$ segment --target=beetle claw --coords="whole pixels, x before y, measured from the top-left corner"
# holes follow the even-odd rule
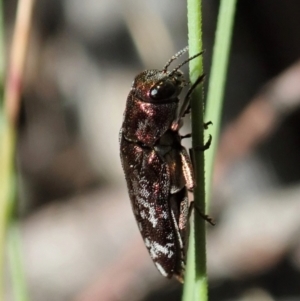
[[[210,121],[207,122],[203,124],[205,130],[208,129],[209,125],[213,125],[214,124]]]
[[[208,215],[204,214],[198,206],[196,206],[194,201],[193,200],[190,204],[189,215],[190,216],[193,209],[195,208],[198,214],[207,222],[213,226],[217,225],[216,224],[213,219],[214,218],[212,218]]]
[[[208,149],[209,149],[210,146],[212,141],[212,137],[213,136],[209,135],[209,138],[207,142],[202,146],[196,146],[194,149],[197,151],[204,151]]]

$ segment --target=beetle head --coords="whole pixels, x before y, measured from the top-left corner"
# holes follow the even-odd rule
[[[157,70],[146,70],[138,75],[135,79],[132,85],[132,89],[136,97],[145,102],[152,103],[160,103],[179,102],[178,97],[185,83],[184,79],[183,74],[180,70],[176,70],[176,72],[163,71]]]

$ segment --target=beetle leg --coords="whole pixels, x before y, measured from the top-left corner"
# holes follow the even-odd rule
[[[175,269],[174,271],[174,275],[179,281],[183,282],[184,275],[185,269],[185,256],[187,248],[188,230],[189,207],[189,203],[186,188],[183,189],[174,194],[171,194],[169,201],[171,217],[173,222],[174,232],[176,236],[177,247],[178,249]]]
[[[215,226],[215,222],[214,221],[210,216],[203,213],[199,207],[195,205],[194,201],[191,201],[190,203],[188,216],[190,217],[193,209],[196,209],[197,213],[207,222],[213,226]]]
[[[192,134],[190,133],[182,136],[180,136],[181,140],[183,139],[192,137]]]
[[[210,121],[207,122],[203,124],[205,130],[208,129],[209,125],[213,125],[214,124]]]
[[[197,79],[192,85],[189,89],[184,99],[181,107],[178,116],[172,124],[171,128],[173,131],[177,131],[181,126],[180,120],[186,115],[190,113],[191,107],[190,101],[190,97],[192,93],[199,84],[204,81],[205,75],[206,74],[201,74]]]
[[[188,154],[185,148],[181,148],[183,149],[180,152],[181,159],[182,165],[182,170],[185,181],[185,185],[187,188],[187,189],[191,191],[195,187],[195,183],[193,169],[193,165],[191,159]]]
[[[212,137],[213,136],[209,135],[209,138],[207,142],[202,146],[197,146],[193,149],[197,151],[201,150],[199,151],[204,151],[208,149],[209,149],[210,146],[212,141]]]
[[[203,126],[205,130],[208,129],[208,126],[214,124],[210,121],[205,123],[204,122]],[[181,140],[183,139],[192,137],[192,134],[191,133],[184,135],[180,136]]]
[[[200,75],[190,88],[187,93],[184,99],[179,116],[181,118],[190,113],[191,107],[190,101],[190,97],[193,92],[198,85],[202,82],[203,82],[204,78],[205,78],[205,74],[201,74],[203,75]]]

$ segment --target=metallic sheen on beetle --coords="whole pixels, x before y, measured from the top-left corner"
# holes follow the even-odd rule
[[[182,125],[182,117],[190,111],[189,97],[196,85],[190,87],[182,102],[179,98],[183,88],[189,85],[179,68],[192,59],[203,53],[199,53],[185,61],[172,71],[167,70],[172,62],[187,51],[187,46],[171,58],[162,70],[146,70],[135,77],[127,100],[123,122],[120,132],[120,155],[134,215],[145,244],[155,265],[162,275],[169,278],[175,277],[182,283],[184,279],[185,263],[185,256],[187,247],[189,210],[188,190],[192,191],[195,185],[192,163],[187,151],[181,144],[181,137],[178,131]],[[203,75],[198,78],[197,85],[204,79]]]

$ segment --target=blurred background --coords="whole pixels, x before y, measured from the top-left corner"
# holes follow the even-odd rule
[[[160,69],[172,55],[187,45],[186,2],[177,0],[152,1],[116,0],[38,0],[35,5],[26,66],[21,109],[18,124],[17,164],[18,176],[18,215],[20,219],[22,252],[30,301],[125,301],[180,300],[182,287],[174,280],[165,280],[155,268],[144,246],[133,217],[119,158],[118,134],[127,97],[134,77],[144,69]],[[223,114],[222,131],[216,162],[210,215],[218,222],[215,227],[208,226],[207,250],[210,285],[210,300],[273,301],[289,301],[300,300],[300,150],[300,2],[296,0],[238,0]],[[203,0],[203,28],[205,72],[208,80],[219,1]],[[6,45],[10,45],[17,4],[15,0],[5,0]],[[6,292],[6,300],[13,301],[11,279],[8,266]]]

